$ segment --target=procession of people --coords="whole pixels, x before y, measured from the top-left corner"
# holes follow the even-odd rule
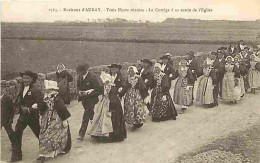
[[[142,59],[138,64],[129,66],[125,76],[121,73],[122,65],[114,63],[108,66],[109,72],[101,71],[100,76],[96,76],[89,70],[90,66],[87,63],[81,64],[76,68],[77,76],[77,93],[78,101],[81,102],[84,111],[77,139],[79,141],[83,141],[87,134],[99,142],[123,142],[127,137],[127,130],[126,125],[132,126],[132,131],[140,130],[144,127],[147,120],[147,116],[151,116],[153,122],[158,123],[162,121],[172,120],[174,121],[180,118],[178,115],[186,112],[193,105],[197,105],[209,108],[217,107],[220,99],[230,104],[236,104],[243,99],[245,94],[250,92],[254,94],[260,89],[260,49],[256,46],[249,48],[242,40],[237,44],[231,43],[229,47],[221,47],[215,51],[210,53],[200,66],[193,51],[187,52],[187,58],[179,61],[175,69],[172,58],[172,54],[166,53],[159,57],[161,60],[155,63],[148,59]],[[10,140],[12,147],[12,151],[11,162],[16,162],[22,160],[22,137],[24,129],[29,126],[34,134],[39,140],[39,158],[35,161],[42,162],[57,156],[68,153],[71,149],[72,145],[72,141],[69,122],[71,115],[68,109],[70,105],[71,99],[69,83],[73,81],[72,75],[68,72],[63,64],[58,64],[56,75],[57,80],[50,80],[46,78],[44,81],[44,92],[41,92],[35,85],[38,75],[31,71],[26,71],[21,74],[22,79],[21,88],[14,100],[12,100],[2,86],[1,97],[1,128],[4,127]],[[14,109],[18,109],[19,118],[13,131],[12,126],[14,114]],[[177,111],[178,106],[181,110]]]

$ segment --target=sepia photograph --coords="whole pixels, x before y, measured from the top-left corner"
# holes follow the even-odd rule
[[[37,163],[236,163],[260,163],[260,0],[254,0],[128,0],[17,0],[1,0],[1,137],[0,162]]]

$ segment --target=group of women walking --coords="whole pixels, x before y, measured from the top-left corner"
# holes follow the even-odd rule
[[[123,141],[127,136],[127,132],[126,125],[132,125],[132,132],[140,129],[146,121],[146,117],[150,115],[153,122],[157,122],[169,120],[176,120],[178,115],[183,113],[192,105],[203,105],[209,108],[217,106],[219,98],[232,103],[236,103],[243,97],[245,93],[250,91],[254,94],[260,87],[260,78],[259,53],[258,48],[254,47],[252,51],[244,45],[238,44],[239,48],[235,49],[233,46],[228,48],[222,47],[208,55],[202,66],[200,66],[193,51],[187,52],[187,58],[183,59],[177,65],[174,65],[171,54],[167,53],[160,57],[160,61],[155,63],[147,59],[142,59],[138,64],[127,67],[127,75],[122,75],[121,71],[122,67],[120,64],[112,64],[108,66],[109,71],[101,71],[100,77],[97,77],[89,71],[89,64],[81,64],[76,69],[78,75],[77,86],[78,101],[82,103],[84,110],[81,126],[78,135],[78,140],[82,141],[85,137],[86,133],[98,141],[103,142],[116,142]],[[70,103],[70,92],[69,83],[74,80],[63,64],[59,64],[57,68],[56,81],[45,79],[44,84],[45,90],[43,95],[34,85],[37,79],[37,74],[30,71],[21,72],[22,81],[21,90],[13,103],[3,91],[1,98],[2,113],[8,115],[1,123],[1,127],[4,126],[12,144],[12,156],[11,161],[15,162],[22,159],[22,137],[23,131],[28,125],[39,140],[39,155],[38,162],[43,162],[47,159],[69,152],[71,148],[71,138],[69,122],[70,114],[68,107]],[[13,115],[12,111],[14,107],[18,108],[20,116],[18,120],[14,132],[10,126],[12,122]],[[179,112],[176,111],[177,106],[181,108]]]

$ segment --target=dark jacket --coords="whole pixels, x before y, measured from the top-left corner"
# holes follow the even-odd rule
[[[124,90],[126,89],[126,85],[125,80],[122,75],[120,71],[118,74],[117,72],[117,76],[114,82],[114,84],[111,88],[110,92],[109,93],[109,98],[110,102],[109,111],[114,112],[121,113],[122,111],[121,98],[124,96],[125,92]],[[120,92],[119,93],[119,88],[121,88],[121,86],[123,90]]]
[[[117,91],[120,98],[122,98],[124,96],[125,92],[126,91],[118,92],[119,88],[121,88],[122,86],[123,90],[124,90],[126,86],[126,82],[122,74],[120,73],[122,72],[118,72],[117,75],[116,79],[114,80],[114,84],[116,84],[112,87],[115,87],[116,91]]]
[[[235,46],[232,52],[231,46],[229,46],[227,52],[229,55],[233,56],[233,54],[235,54],[239,52],[238,48]]]
[[[217,85],[218,80],[217,75],[217,71],[213,68],[210,73],[209,75],[212,79],[213,83],[213,85]]]
[[[249,71],[248,66],[246,63],[247,62],[243,62],[243,61],[239,63],[239,67],[240,75],[242,76],[246,76],[248,73],[248,69]]]
[[[79,97],[78,101],[92,102],[97,103],[98,101],[98,96],[102,94],[102,87],[100,83],[96,77],[90,72],[89,71],[87,75],[84,80],[83,77],[84,76],[79,76],[77,83],[77,87],[78,91],[86,91],[92,89],[94,89],[94,91],[89,94],[82,97]]]
[[[141,75],[142,78],[145,83],[145,84],[147,91],[150,89],[151,89],[154,77],[153,72],[149,70],[148,71],[144,71]]]
[[[247,66],[249,69],[250,61],[250,54],[249,53],[245,56],[242,55],[243,61],[244,62],[249,66]]]
[[[163,72],[168,76],[170,82],[178,77],[177,74],[176,69],[174,69],[172,65],[168,64],[167,64]]]
[[[8,123],[12,122],[14,115],[14,107],[13,102],[11,97],[5,94],[4,94],[2,98],[1,99],[1,127],[7,123]]]
[[[225,62],[226,64],[225,59],[223,59],[220,61],[217,59],[216,59],[213,64],[213,67],[216,72],[216,74],[219,82],[220,81],[223,79],[225,71]]]
[[[18,107],[19,111],[21,115],[30,116],[34,116],[38,117],[39,115],[38,116],[39,111],[37,110],[40,109],[41,110],[42,108],[46,107],[46,105],[43,100],[43,95],[39,89],[37,89],[35,85],[31,85],[28,90],[24,97],[23,98],[23,94],[24,86],[22,85],[20,92],[18,95],[18,96],[15,101],[15,106]],[[23,111],[22,113],[21,107],[25,107],[29,108],[29,112],[24,113]],[[36,103],[38,105],[38,109],[32,109],[32,105]],[[24,120],[20,118],[22,117],[19,118],[22,120]]]
[[[193,79],[195,80],[200,76],[203,74],[202,69],[201,70],[198,63],[199,62],[195,59],[194,58],[188,66],[191,71],[192,75],[193,75]]]
[[[70,104],[71,98],[69,83],[73,81],[73,78],[71,74],[65,70],[66,71],[59,72],[61,73],[57,72],[56,73],[58,85],[60,89],[59,90],[59,94],[60,96],[63,100],[65,104]]]
[[[242,50],[240,46],[242,44],[238,44],[237,47],[237,52],[241,52]],[[244,47],[246,46],[244,45],[243,45]]]

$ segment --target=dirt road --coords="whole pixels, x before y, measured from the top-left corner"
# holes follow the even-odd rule
[[[78,130],[80,126],[83,110],[81,104],[75,101],[72,104],[70,110],[72,114],[70,121],[71,131],[72,129],[73,146],[71,152],[63,156],[54,159],[48,162],[81,163],[134,163],[168,163],[173,163],[176,158],[182,154],[189,152],[199,147],[207,144],[219,138],[223,138],[234,132],[242,131],[252,126],[260,121],[260,90],[256,95],[251,94],[247,94],[242,101],[235,105],[231,105],[221,102],[219,106],[214,108],[208,109],[198,106],[190,107],[186,113],[178,116],[176,121],[171,120],[169,121],[156,123],[152,122],[150,117],[148,117],[147,123],[140,129],[134,132],[131,131],[131,126],[128,126],[128,137],[124,142],[116,143],[98,143],[93,141],[89,136],[82,142],[76,140]],[[37,140],[28,127],[25,131],[23,139],[23,152],[24,158],[22,162],[34,162],[38,155],[38,144]],[[10,145],[4,130],[2,130],[1,133],[2,143],[1,147],[2,151],[1,158],[5,161],[9,160],[10,154]]]

